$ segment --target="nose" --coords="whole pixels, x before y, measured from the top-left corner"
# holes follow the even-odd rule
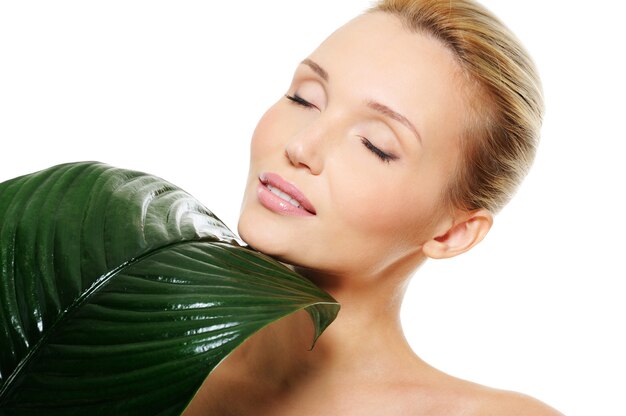
[[[313,123],[306,127],[293,136],[285,146],[285,155],[291,164],[296,167],[303,167],[308,169],[313,175],[318,175],[323,171],[326,142],[325,138],[326,134],[320,123]]]

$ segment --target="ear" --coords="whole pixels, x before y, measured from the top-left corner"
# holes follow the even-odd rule
[[[493,217],[491,213],[484,209],[479,209],[474,211],[458,214],[452,226],[439,235],[428,241],[423,245],[422,250],[426,256],[435,259],[439,259],[453,257],[463,253],[469,250],[481,241],[490,229],[493,223]]]

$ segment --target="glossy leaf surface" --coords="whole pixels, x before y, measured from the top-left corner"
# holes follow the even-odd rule
[[[212,369],[246,338],[275,320],[305,308],[315,325],[315,340],[332,321],[340,308],[334,299],[307,280],[267,256],[240,245],[235,235],[213,214],[185,192],[158,177],[92,162],[61,165],[0,184],[0,415],[179,415]]]

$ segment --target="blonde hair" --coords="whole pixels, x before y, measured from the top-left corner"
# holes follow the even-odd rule
[[[516,37],[487,9],[471,0],[381,0],[367,12],[382,11],[397,16],[409,30],[432,36],[445,44],[454,54],[473,94],[468,95],[471,111],[460,142],[462,157],[450,182],[441,195],[442,202],[449,208],[460,208],[468,210],[483,208],[495,214],[508,202],[527,173],[534,159],[543,115],[543,102],[541,84],[533,62]]]

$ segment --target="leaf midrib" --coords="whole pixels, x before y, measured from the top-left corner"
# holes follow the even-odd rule
[[[7,378],[4,384],[0,389],[0,405],[13,388],[13,382],[36,356],[49,337],[53,334],[58,326],[75,311],[79,309],[88,299],[111,279],[122,270],[159,252],[177,246],[197,242],[217,242],[221,240],[211,237],[203,237],[199,238],[173,242],[151,249],[136,257],[122,263],[108,272],[104,274],[94,281],[90,287],[86,290],[61,312],[47,330],[20,361],[13,371]]]

